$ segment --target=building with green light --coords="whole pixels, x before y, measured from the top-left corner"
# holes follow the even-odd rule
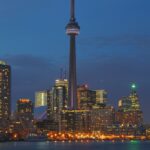
[[[132,126],[137,127],[142,125],[143,123],[143,113],[140,106],[139,97],[136,90],[136,84],[132,84],[131,87],[131,91],[129,95],[130,96],[123,97],[123,98],[119,100],[118,105],[118,111],[116,113],[116,121],[122,125],[125,126]]]

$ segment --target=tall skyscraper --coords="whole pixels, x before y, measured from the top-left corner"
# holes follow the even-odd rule
[[[64,88],[63,89],[63,93],[64,97],[63,95],[64,99],[63,97],[62,102],[63,106],[62,104],[63,107],[62,108],[66,109],[68,104],[67,102],[68,100],[68,80],[66,79],[59,79],[55,80],[55,87],[62,87],[58,89]]]
[[[56,114],[62,110],[62,109],[66,109],[67,107],[68,91],[68,80],[64,79],[59,79],[55,80],[55,85],[53,86],[51,91],[47,91],[47,115],[48,119],[51,119],[55,117],[54,113],[55,114]],[[59,118],[57,117],[56,117],[57,119]]]
[[[131,102],[131,107],[132,109],[137,111],[141,111],[139,100],[139,97],[136,90],[137,90],[136,84],[133,83],[131,86],[131,92],[129,96],[129,98]]]
[[[11,97],[11,69],[9,65],[7,65],[4,61],[0,61],[0,121],[2,118],[2,121],[8,120],[10,116],[11,112],[11,99],[10,101]]]
[[[131,91],[130,95],[119,100],[118,106],[119,108],[117,113],[116,114],[116,118],[117,122],[118,122],[123,125],[126,126],[132,126],[137,127],[142,125],[143,123],[143,113],[141,109],[138,95],[136,90],[136,86],[137,85],[133,84],[131,86]]]
[[[75,14],[75,0],[70,0],[71,4],[70,19],[70,20],[66,27],[66,32],[70,37],[70,53],[69,70],[69,85],[68,102],[68,108],[71,109],[77,109],[77,89],[76,72],[76,37],[79,33],[80,28],[77,22],[76,23]]]

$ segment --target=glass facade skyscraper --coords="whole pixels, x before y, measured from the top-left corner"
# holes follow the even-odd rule
[[[35,93],[35,107],[47,106],[47,91],[39,91]]]

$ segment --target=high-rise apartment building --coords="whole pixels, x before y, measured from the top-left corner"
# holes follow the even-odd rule
[[[5,63],[4,61],[0,61],[0,118],[1,122],[9,119],[11,112],[11,70],[10,66]]]

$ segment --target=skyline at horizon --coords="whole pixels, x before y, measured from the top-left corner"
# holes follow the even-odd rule
[[[148,68],[150,62],[149,58],[150,54],[149,50],[150,46],[150,33],[149,29],[150,21],[148,21],[148,12],[146,15],[146,11],[149,12],[148,5],[150,2],[147,1],[147,5],[139,1],[134,0],[131,2],[128,0],[123,4],[117,0],[114,4],[110,0],[98,2],[98,0],[94,3],[90,2],[86,7],[84,3],[85,1],[80,2],[77,0],[77,19],[80,23],[82,30],[77,42],[77,78],[79,84],[88,83],[92,89],[106,89],[109,93],[110,103],[116,106],[118,99],[128,94],[128,87],[132,82],[136,82],[139,88],[140,101],[145,118],[143,119],[147,122],[150,122],[148,114],[149,113],[148,100],[150,84],[149,78],[150,72]],[[41,5],[39,0],[35,4],[35,0],[31,2],[27,1],[23,3],[17,0],[13,3],[9,0],[11,3],[1,2],[0,3],[3,9],[1,9],[0,34],[1,32],[0,40],[1,60],[6,60],[12,68],[13,79],[12,84],[12,92],[13,109],[18,98],[27,97],[34,101],[34,93],[39,90],[50,88],[53,84],[55,79],[59,77],[60,68],[68,68],[68,39],[65,33],[65,25],[68,21],[69,6],[68,2],[59,2],[59,0],[44,0]],[[90,14],[88,12],[90,5],[92,10]],[[54,10],[57,5],[59,11]],[[145,8],[140,8],[142,3]],[[129,12],[125,11],[128,7]],[[56,16],[57,20],[52,17]],[[97,18],[101,20],[97,22]],[[142,20],[143,24],[139,24]],[[121,72],[119,68],[123,68]],[[90,26],[89,23],[89,16],[90,18]],[[52,19],[56,20],[51,22]],[[125,8],[122,11],[121,8]]]

